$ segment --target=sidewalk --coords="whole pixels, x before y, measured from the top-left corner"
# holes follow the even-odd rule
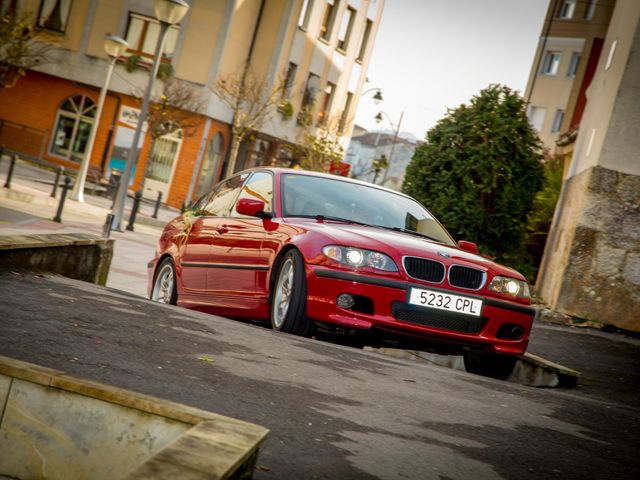
[[[85,191],[85,203],[80,203],[67,197],[62,215],[62,223],[57,223],[52,220],[56,213],[62,189],[58,189],[57,198],[50,197],[55,177],[55,173],[21,160],[16,163],[10,189],[4,187],[9,167],[9,159],[6,155],[0,163],[0,234],[61,233],[82,232],[102,235],[103,227],[107,216],[111,211],[111,199],[89,194],[91,185]],[[122,232],[112,231],[111,238],[115,239],[115,249],[107,286],[123,290],[146,297],[146,264],[153,257],[156,244],[162,229],[166,223],[179,214],[178,210],[163,206],[159,209],[157,220],[153,218],[154,204],[143,201],[140,206],[133,232],[127,231]],[[125,209],[124,226],[128,222],[133,199],[129,197]]]

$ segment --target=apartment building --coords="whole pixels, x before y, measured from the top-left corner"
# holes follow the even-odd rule
[[[580,123],[587,101],[587,90],[593,78],[596,66],[599,60],[616,0],[550,0],[548,9],[524,97],[528,103],[528,115],[530,120],[550,154],[562,154],[569,162],[576,130]]]
[[[640,230],[640,97],[640,2],[633,0],[618,0],[612,13],[607,34],[603,41],[587,94],[588,98],[575,137],[573,151],[557,206],[536,285],[536,291],[552,308],[581,318],[594,320],[629,330],[640,331]],[[604,4],[604,0],[597,0],[597,8]]]
[[[351,134],[353,121],[384,6],[384,0],[187,0],[191,8],[179,24],[170,27],[160,68],[186,84],[204,100],[199,112],[192,112],[187,126],[152,142],[149,132],[145,133],[130,189],[137,189],[146,171],[145,194],[154,198],[161,191],[167,203],[177,207],[198,197],[224,176],[244,168],[265,164],[287,164],[292,161],[291,146],[303,140],[302,132],[311,133],[336,118],[335,134],[344,147]],[[140,106],[139,98],[145,87],[159,34],[159,25],[152,0],[0,0],[1,11],[31,12],[35,28],[53,45],[47,62],[31,70],[11,88],[0,91],[0,142],[9,149],[75,170],[83,159],[91,127],[97,123],[97,135],[90,161],[91,171],[105,177],[123,169],[132,143]],[[287,108],[275,109],[265,125],[245,138],[232,169],[226,163],[230,147],[233,112],[214,92],[217,79],[237,76],[246,71],[272,88],[285,82],[280,103]],[[100,120],[95,118],[96,102],[106,74],[108,61],[102,42],[108,33],[127,39],[130,47],[117,63]],[[154,90],[156,99],[162,90],[162,81],[157,81]]]

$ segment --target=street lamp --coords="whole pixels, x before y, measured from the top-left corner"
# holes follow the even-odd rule
[[[126,200],[128,187],[133,166],[137,163],[139,152],[138,146],[141,136],[143,126],[146,120],[154,81],[157,75],[169,27],[182,19],[189,9],[189,5],[183,0],[155,0],[155,14],[160,23],[160,31],[156,45],[153,62],[150,75],[143,99],[140,113],[125,168],[122,174],[113,207],[113,230],[122,231],[121,226],[124,214],[124,208]]]
[[[366,94],[370,92],[375,91],[375,92],[372,98],[373,98],[375,104],[378,105],[383,99],[382,92],[380,88],[376,87],[365,90],[360,96],[364,96]]]
[[[392,160],[393,153],[398,136],[404,112],[401,112],[400,117],[397,124],[394,123],[386,112],[380,111],[374,118],[377,123],[381,123],[385,116],[394,129],[395,129],[393,142],[391,148],[387,162],[387,166],[382,180],[381,185],[385,183]],[[377,145],[379,138],[379,132],[376,141],[375,149],[377,150]],[[374,151],[374,157],[375,155],[375,150]]]
[[[85,151],[71,195],[71,199],[75,200],[79,202],[84,202],[84,191],[87,173],[92,153],[104,103],[112,74],[116,61],[124,52],[128,47],[128,43],[120,37],[108,34],[104,41],[104,48],[110,59],[104,84],[100,92],[93,123]]]

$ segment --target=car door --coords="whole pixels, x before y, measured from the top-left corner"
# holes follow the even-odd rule
[[[226,299],[241,308],[253,308],[256,302],[264,302],[267,293],[257,288],[259,284],[264,284],[269,268],[268,257],[261,247],[265,236],[265,223],[271,220],[241,215],[236,211],[235,206],[239,200],[246,198],[260,200],[265,203],[265,212],[272,212],[274,175],[267,171],[255,171],[244,183],[233,205],[221,220],[218,226],[218,233],[213,240],[212,260],[217,265],[208,272],[207,283],[209,289],[217,297]]]
[[[183,214],[183,223],[184,233],[187,237],[182,250],[179,273],[186,294],[205,294],[207,289],[207,272],[209,265],[212,239],[216,231],[217,218],[207,214],[206,207],[210,202],[212,197],[216,195],[216,188],[202,197],[191,210]]]
[[[220,230],[220,223],[223,217],[229,210],[238,194],[244,180],[248,175],[241,175],[235,176],[217,185],[212,192],[196,203],[189,214],[184,215],[185,232],[188,236],[181,258],[181,265],[183,285],[187,294],[203,294],[208,296],[212,293],[208,285],[209,271],[217,266],[212,255],[212,246]]]

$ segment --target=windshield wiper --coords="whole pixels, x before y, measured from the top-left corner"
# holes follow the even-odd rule
[[[434,237],[412,230],[404,228],[398,227],[389,227],[381,226],[381,228],[383,228],[398,232],[405,233],[424,238],[441,243],[443,243],[442,241]]]
[[[305,215],[299,214],[301,215],[290,215],[292,216],[302,218],[311,218],[315,219],[319,221],[332,221],[352,224],[372,227],[376,227],[378,225],[373,225],[355,220],[339,217],[320,214],[314,215]]]

